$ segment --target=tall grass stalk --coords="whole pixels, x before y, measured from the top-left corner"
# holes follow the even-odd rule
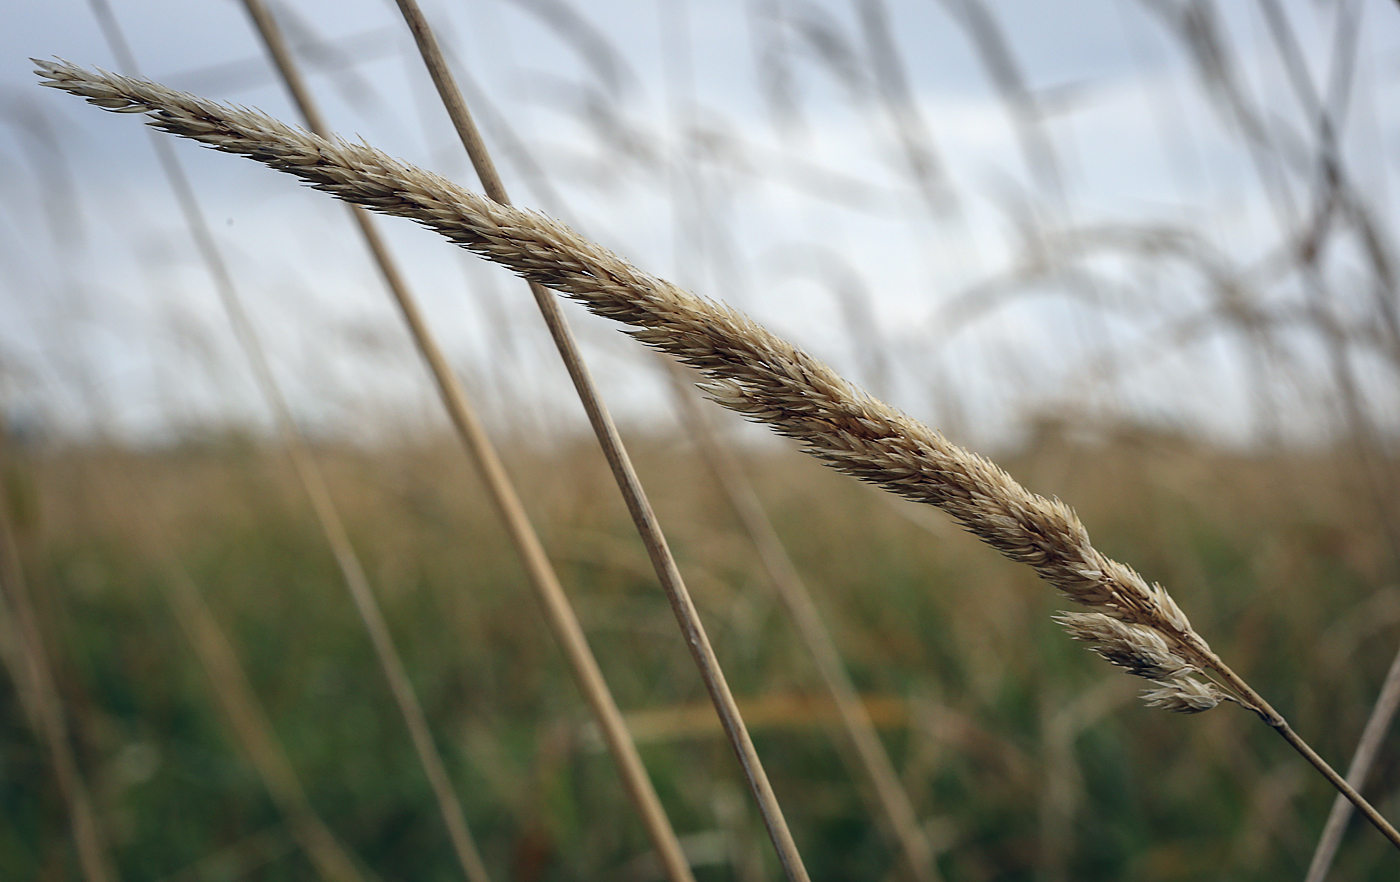
[[[8,493],[0,470],[0,659],[8,670],[34,733],[47,746],[56,782],[67,808],[81,871],[86,882],[110,882],[117,878],[86,782],[75,757],[59,691],[25,581],[18,548],[7,509]],[[0,442],[0,466],[4,466],[4,445]]]
[[[717,403],[803,443],[804,450],[836,469],[910,499],[942,508],[967,530],[1011,559],[1026,563],[1063,595],[1090,610],[1062,616],[1066,629],[1112,663],[1157,685],[1144,695],[1149,704],[1192,714],[1231,701],[1253,712],[1294,747],[1399,848],[1400,833],[1299,737],[1273,707],[1215,654],[1165,589],[1097,551],[1071,508],[1031,493],[992,463],[953,444],[938,433],[850,385],[828,367],[727,306],[700,299],[633,266],[548,218],[495,203],[364,145],[321,139],[262,116],[129,78],[87,71],[67,63],[35,61],[47,86],[62,89],[111,111],[147,114],[150,125],[227,152],[256,159],[347,201],[412,219],[468,249],[580,301],[593,312],[631,326],[630,335],[702,371],[710,380],[705,387]]]
[[[1347,781],[1356,789],[1362,787],[1371,770],[1385,736],[1400,708],[1400,654],[1396,654],[1392,662],[1375,703],[1364,727],[1346,774]],[[1353,805],[1340,794],[1335,799],[1313,855],[1305,882],[1322,882],[1326,879],[1353,811]]]
[[[780,806],[668,544],[623,443],[582,358],[571,331],[552,293],[536,279],[528,279],[529,287],[563,361],[662,586],[753,795],[786,876],[793,882],[805,882],[808,875]],[[488,197],[501,205],[509,205],[507,192],[430,27],[414,0],[397,0],[437,90]]]
[[[312,805],[304,787],[248,677],[234,644],[209,606],[198,586],[171,550],[174,546],[163,525],[152,514],[158,507],[140,489],[125,488],[119,494],[108,473],[95,469],[85,482],[112,523],[133,523],[137,552],[158,566],[162,575],[155,580],[204,672],[216,701],[235,738],[298,848],[302,850],[319,876],[326,882],[369,882],[349,849],[343,845]]]
[[[932,847],[919,822],[919,818],[849,674],[833,638],[811,594],[734,453],[720,441],[706,414],[700,409],[677,366],[668,361],[675,394],[687,430],[742,527],[754,545],[767,576],[815,664],[821,681],[831,698],[861,773],[867,778],[874,803],[901,852],[913,877],[920,880],[940,879]]]
[[[299,777],[277,738],[230,641],[188,575],[173,559],[165,558],[166,575],[162,583],[180,626],[197,654],[232,729],[276,807],[289,826],[291,833],[322,877],[329,882],[364,882],[354,859],[312,807]]]
[[[433,791],[453,848],[469,882],[490,882],[426,718],[363,567],[320,470],[296,424],[221,253],[205,221],[193,189],[165,138],[153,143],[200,254],[209,271],[235,335],[254,372],[257,387],[271,409],[297,479],[305,491],[373,647],[378,662],[410,734],[411,741]],[[90,0],[111,49],[123,65],[134,72],[138,64],[106,0]]]
[[[482,477],[527,568],[531,582],[604,734],[626,789],[672,882],[693,882],[691,872],[676,835],[662,807],[582,629],[507,474],[473,406],[442,353],[417,304],[364,209],[350,205],[355,220],[410,330],[410,334],[429,368],[454,427]],[[245,6],[295,102],[313,130],[329,133],[273,17],[259,0],[244,0]]]
[[[841,731],[836,745],[874,813],[876,822],[916,882],[937,882],[941,878],[933,849],[913,805],[857,691],[831,633],[744,470],[733,452],[723,443],[685,377],[682,367],[663,357],[673,402],[685,431],[732,512],[740,530],[753,545],[768,582],[815,667],[820,685],[831,699]],[[668,4],[662,14],[663,51],[669,62],[663,66],[672,127],[678,131],[693,131],[699,122],[688,109],[696,106],[692,49],[689,43],[688,10],[684,4]],[[707,196],[699,167],[691,150],[684,146],[668,162],[674,220],[674,246],[678,260],[700,259],[709,237],[687,228],[681,216],[692,207],[703,214],[713,204]],[[876,50],[874,66],[900,65],[897,60]]]

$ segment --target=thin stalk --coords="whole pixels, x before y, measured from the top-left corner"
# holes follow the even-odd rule
[[[162,587],[180,626],[214,686],[214,692],[236,736],[280,814],[286,819],[293,835],[322,878],[331,882],[364,882],[353,859],[313,808],[250,683],[233,647],[190,577],[172,558],[166,557]]]
[[[932,848],[919,823],[918,816],[848,672],[834,640],[812,596],[733,451],[720,442],[706,414],[701,410],[675,364],[667,360],[674,395],[689,433],[744,530],[755,547],[768,578],[795,625],[834,704],[861,771],[867,777],[875,803],[891,835],[897,843],[913,877],[926,882],[940,879]]]
[[[1360,26],[1360,8],[1339,3],[1329,89],[1314,83],[1292,27],[1277,0],[1260,0],[1260,7],[1294,91],[1317,136],[1316,168],[1312,170],[1313,216],[1323,217],[1327,206],[1338,200],[1350,205],[1363,221],[1366,214],[1349,182],[1340,145],[1355,62],[1355,42]],[[1328,339],[1335,371],[1343,392],[1344,412],[1358,459],[1372,473],[1364,488],[1375,510],[1376,519],[1388,540],[1392,566],[1400,570],[1400,542],[1390,496],[1383,488],[1393,484],[1391,472],[1373,440],[1375,431],[1356,401],[1342,340]],[[1351,787],[1363,785],[1382,740],[1400,704],[1400,652],[1397,652],[1364,728],[1345,777]],[[1327,875],[1352,812],[1344,793],[1335,798],[1309,866],[1307,882],[1321,882]],[[1381,298],[1377,307],[1378,325],[1389,330],[1393,342],[1399,338],[1394,311],[1393,282],[1386,252],[1370,225],[1362,222],[1357,230],[1372,257]],[[1317,272],[1310,259],[1304,268],[1306,274]],[[1318,231],[1319,241],[1327,228]]]
[[[1360,789],[1368,775],[1384,738],[1400,706],[1400,654],[1396,654],[1379,695],[1368,718],[1346,774],[1346,779],[1351,786]],[[1340,793],[1335,799],[1313,856],[1305,882],[1323,882],[1329,871],[1352,812],[1352,803]]]
[[[680,627],[751,790],[787,878],[793,882],[806,882],[808,875],[786,821],[668,545],[615,426],[600,397],[553,294],[533,280],[528,284],[582,403]],[[415,0],[397,0],[445,107],[470,158],[488,198],[503,205],[510,204],[506,190],[433,35]]]
[[[931,847],[918,822],[918,818],[835,647],[808,590],[733,453],[722,444],[672,362],[663,360],[673,381],[673,389],[684,421],[745,531],[758,551],[762,564],[816,664],[850,742],[861,772],[870,779],[871,796],[917,880],[936,880],[938,875]],[[430,29],[420,14],[408,9],[404,16],[420,45],[426,42],[425,60],[438,54]],[[448,72],[439,90],[445,104],[461,100],[446,63],[430,63],[430,71]]]
[[[1253,711],[1282,737],[1324,776],[1344,796],[1360,810],[1373,825],[1400,849],[1400,833],[1344,778],[1340,775],[1297,734],[1280,714],[1196,637],[1192,642],[1209,668],[1223,679],[1226,685],[1242,699],[1242,705]]]
[[[377,659],[410,734],[410,738],[437,801],[454,850],[469,882],[490,882],[426,718],[360,560],[327,487],[325,479],[298,428],[268,362],[266,353],[244,308],[233,279],[200,210],[194,190],[165,138],[153,142],[199,251],[208,268],[239,343],[253,369],[257,384],[273,413],[298,481],[303,487],[372,644]],[[91,0],[108,41],[122,65],[136,73],[138,64],[105,0]]]
[[[600,726],[629,795],[642,817],[654,846],[672,882],[693,882],[689,865],[647,774],[620,712],[583,631],[486,430],[428,326],[416,302],[364,209],[351,205],[355,219],[431,373],[451,421],[473,461],[524,564],[547,619]],[[275,22],[260,0],[243,1],[304,118],[313,131],[328,135],[328,129],[303,80]]]
[[[75,757],[54,674],[44,647],[42,635],[26,586],[17,543],[13,534],[5,504],[4,482],[0,480],[0,648],[34,732],[47,746],[58,788],[67,806],[80,867],[86,882],[108,882],[117,878],[92,803],[91,796]]]

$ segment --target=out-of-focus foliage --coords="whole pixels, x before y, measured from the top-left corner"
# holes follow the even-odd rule
[[[382,879],[453,879],[457,870],[426,784],[329,554],[278,454],[255,445],[211,442],[145,455],[82,448],[33,454],[17,470],[31,497],[19,534],[30,587],[47,633],[80,756],[125,877],[305,879],[311,872],[223,721],[208,680],[170,611],[163,568],[140,551],[157,538],[188,570],[231,638],[316,808]],[[1142,707],[1134,683],[1066,639],[1048,617],[1063,604],[1032,576],[961,534],[937,512],[890,501],[788,452],[749,459],[761,493],[815,592],[952,879],[1273,879],[1300,875],[1332,796],[1322,781],[1255,719],[1229,706],[1189,719]],[[502,879],[649,879],[646,840],[473,478],[449,443],[404,450],[320,450],[489,862]],[[1007,465],[1033,488],[1074,502],[1099,545],[1171,587],[1204,635],[1330,757],[1349,752],[1389,658],[1400,595],[1380,578],[1390,565],[1386,537],[1356,496],[1364,479],[1347,453],[1235,455],[1148,432],[1074,442],[1050,427]],[[645,559],[591,449],[521,454],[512,462],[678,829],[701,861],[701,880],[773,878],[770,851]],[[839,753],[840,735],[812,668],[709,478],[695,468],[685,442],[644,441],[640,462],[815,879],[883,878],[897,864]],[[66,815],[50,781],[45,753],[7,689],[0,747],[0,876],[69,879],[75,871]],[[1348,836],[1334,879],[1389,879],[1395,859],[1381,837],[1365,827]],[[1395,758],[1384,756],[1370,788],[1383,811],[1397,809]]]

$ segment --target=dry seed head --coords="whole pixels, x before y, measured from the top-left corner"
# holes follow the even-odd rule
[[[1191,714],[1200,712],[1214,708],[1223,701],[1234,700],[1210,683],[1187,677],[1160,683],[1158,689],[1143,692],[1143,698],[1149,706],[1158,707],[1174,712]]]
[[[1163,588],[1148,585],[1134,570],[1099,553],[1070,507],[1029,492],[994,464],[947,441],[941,434],[849,384],[830,368],[725,305],[707,301],[640,270],[547,217],[501,205],[359,143],[323,139],[246,109],[225,106],[142,80],[86,70],[67,63],[34,60],[44,85],[65,90],[109,111],[147,113],[149,125],[223,151],[243,155],[296,176],[313,187],[374,210],[411,219],[482,256],[583,303],[594,313],[630,325],[633,337],[701,371],[710,381],[705,387],[716,402],[800,442],[804,450],[839,470],[910,499],[940,507],[970,531],[1011,559],[1027,563],[1067,597],[1121,623],[1148,627],[1185,666],[1210,665],[1205,645]],[[1154,700],[1173,709],[1204,709],[1213,687],[1180,677],[1167,683]]]
[[[1167,639],[1150,627],[1126,623],[1099,613],[1063,613],[1055,616],[1072,638],[1087,644],[1089,648],[1110,662],[1127,670],[1132,674],[1152,680],[1168,680],[1199,672],[1197,668],[1173,651]]]
[[[1229,698],[1212,684],[1195,678],[1203,672],[1175,651],[1170,638],[1150,626],[1132,624],[1098,613],[1070,613],[1055,616],[1072,638],[1086,643],[1089,648],[1111,663],[1157,684],[1158,688],[1143,694],[1149,705],[1184,713],[1195,713],[1210,709]]]

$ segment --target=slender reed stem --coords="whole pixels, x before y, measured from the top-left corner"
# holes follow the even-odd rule
[[[304,489],[374,649],[376,657],[409,732],[414,747],[436,799],[455,852],[469,882],[490,882],[421,706],[368,579],[321,472],[296,424],[225,262],[204,219],[193,190],[179,162],[163,138],[153,143],[202,257],[213,278],[222,303],[242,350],[252,366],[258,388],[271,409],[298,481]],[[105,0],[91,0],[110,46],[124,66],[135,71],[138,64]],[[313,827],[313,841],[324,838]]]
[[[5,504],[5,483],[0,479],[0,650],[35,733],[47,746],[59,791],[67,806],[80,867],[86,882],[108,882],[117,878],[92,803],[89,791],[75,757],[56,682],[44,645],[42,634],[26,586],[18,549]]]
[[[250,683],[232,645],[187,573],[167,555],[164,561],[166,572],[162,585],[176,618],[209,677],[224,714],[277,809],[286,820],[293,835],[322,878],[330,882],[364,882],[352,857],[313,808]]]
[[[1397,653],[1391,664],[1379,695],[1368,718],[1346,774],[1346,779],[1351,786],[1360,788],[1368,775],[1384,738],[1400,706],[1400,653]],[[1335,799],[1312,859],[1305,882],[1323,882],[1329,871],[1352,811],[1352,803],[1340,793]]]
[[[756,802],[787,878],[793,882],[806,882],[807,872],[776,797],[665,538],[613,422],[604,405],[554,296],[540,283],[531,279],[528,284],[572,381],[665,592]],[[410,28],[434,83],[489,198],[502,205],[509,205],[507,192],[434,37],[415,0],[398,0],[398,4]]]
[[[598,721],[628,793],[640,813],[654,846],[672,882],[692,882],[693,878],[682,849],[657,796],[575,614],[482,423],[442,353],[406,284],[364,209],[350,205],[356,221],[432,375],[453,424],[482,477],[524,563],[551,626]],[[329,132],[274,21],[261,0],[243,1],[300,111],[314,131]]]
[[[1272,728],[1332,783],[1335,788],[1361,811],[1365,817],[1395,845],[1400,849],[1400,832],[1386,819],[1344,778],[1340,775],[1301,738],[1278,712],[1208,648],[1202,643],[1203,656],[1209,661],[1211,670],[1220,675],[1227,685],[1244,699],[1245,706],[1256,712],[1264,722]]]
[[[940,878],[932,847],[920,826],[918,816],[848,672],[832,636],[812,596],[734,453],[719,440],[706,414],[702,412],[675,363],[667,361],[674,394],[689,433],[747,535],[753,543],[769,579],[815,663],[822,682],[831,697],[862,773],[868,778],[874,802],[901,851],[912,876],[922,882],[934,882]]]

